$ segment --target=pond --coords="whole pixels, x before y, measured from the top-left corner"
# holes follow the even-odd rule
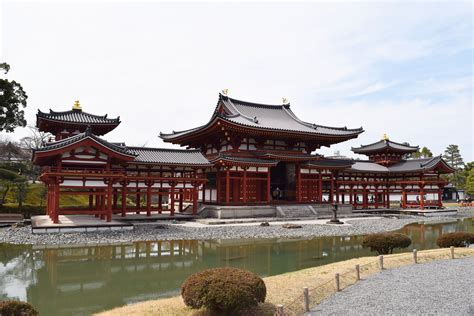
[[[250,270],[264,277],[321,265],[357,257],[375,255],[366,249],[360,247],[362,236],[351,237],[328,237],[309,239],[270,239],[155,241],[103,246],[46,247],[4,244],[0,244],[0,299],[15,299],[26,300],[35,306],[42,315],[85,315],[140,301],[176,295],[183,280],[194,272],[213,267],[232,266]],[[399,231],[412,237],[413,243],[411,248],[424,249],[437,248],[435,240],[442,233],[457,231],[467,231],[474,232],[473,219],[463,219],[447,223],[431,224],[410,224]]]

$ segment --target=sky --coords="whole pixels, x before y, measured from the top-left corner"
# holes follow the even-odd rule
[[[79,99],[84,111],[111,117],[120,116],[122,124],[104,137],[110,141],[125,142],[130,146],[171,147],[158,137],[159,133],[187,129],[204,124],[209,120],[221,90],[229,88],[229,96],[237,99],[269,104],[282,104],[282,96],[290,100],[292,109],[301,119],[313,123],[332,126],[363,127],[365,132],[356,139],[320,149],[318,153],[330,155],[337,151],[346,156],[357,157],[350,151],[351,147],[376,142],[386,133],[391,140],[429,147],[435,155],[440,155],[449,144],[458,144],[465,161],[474,160],[473,134],[473,5],[471,1],[374,2],[342,1],[320,2],[173,2],[137,1],[31,2],[0,0],[1,20],[0,61],[10,63],[11,69],[6,78],[20,82],[28,95],[28,105],[25,111],[28,123],[34,126],[37,109],[63,111],[71,109],[75,100]],[[28,135],[28,129],[19,128],[13,134],[0,134],[15,140]]]

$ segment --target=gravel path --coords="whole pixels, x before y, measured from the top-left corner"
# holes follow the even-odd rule
[[[309,315],[436,315],[474,315],[474,258],[466,258],[464,259],[436,261],[424,264],[406,266],[398,269],[388,270],[360,282],[336,294],[313,309]]]
[[[198,227],[187,227],[181,224],[167,224],[136,225],[134,231],[120,231],[56,234],[31,234],[31,227],[11,228],[0,230],[0,243],[57,245],[62,244],[104,244],[137,241],[156,240],[184,240],[231,239],[264,238],[307,238],[323,236],[342,236],[359,235],[377,232],[397,230],[410,223],[422,221],[435,221],[446,220],[446,218],[424,218],[411,216],[403,219],[391,218],[342,219],[351,225],[337,226],[339,225],[304,224],[298,229],[287,229],[273,223],[268,227],[242,225],[238,226]]]

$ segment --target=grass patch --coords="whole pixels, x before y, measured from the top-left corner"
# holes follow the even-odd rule
[[[357,263],[361,266],[361,274],[363,278],[378,272],[377,257],[362,257],[297,271],[269,277],[263,278],[267,288],[266,302],[249,311],[246,315],[274,315],[276,304],[281,304],[295,312],[300,312],[302,308],[302,287],[309,287],[312,305],[316,305],[323,299],[333,294],[335,290],[333,283],[335,273],[341,273],[342,288],[354,283],[347,280],[355,280],[355,273],[354,268]],[[209,315],[205,310],[193,310],[185,306],[181,297],[177,296],[170,298],[147,301],[117,308],[96,314],[98,316],[152,315]],[[406,265],[413,264],[412,253],[404,253],[384,256],[386,269],[394,268]],[[418,252],[418,262],[420,263],[449,258],[449,249],[435,249]],[[468,248],[455,248],[456,258],[474,256],[474,249]],[[320,286],[326,284],[330,286]]]

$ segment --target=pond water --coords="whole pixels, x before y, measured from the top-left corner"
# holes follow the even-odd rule
[[[183,280],[194,272],[213,267],[232,266],[250,270],[263,277],[363,256],[376,255],[360,247],[362,236],[351,237],[328,237],[308,239],[260,239],[188,241],[162,241],[140,242],[107,246],[47,247],[0,244],[0,299],[14,299],[27,300],[39,310],[41,315],[88,315],[92,313],[140,301],[176,295]],[[411,237],[413,242],[410,248],[425,249],[437,248],[435,240],[442,233],[457,231],[474,231],[473,218],[438,224],[410,224],[399,231]]]

